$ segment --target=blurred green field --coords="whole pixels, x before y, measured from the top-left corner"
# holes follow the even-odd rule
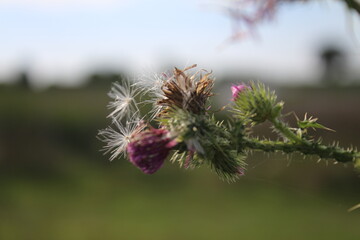
[[[176,173],[170,169],[165,169],[160,173],[151,177],[139,176],[137,171],[119,169],[111,174],[93,169],[80,168],[75,176],[62,182],[21,179],[12,179],[2,184],[1,216],[0,221],[1,239],[241,239],[263,239],[268,238],[277,239],[359,239],[360,234],[359,223],[359,212],[347,213],[346,211],[351,201],[310,193],[270,182],[260,182],[245,178],[241,183],[230,185],[222,183],[205,173]]]
[[[96,138],[97,130],[107,126],[107,89],[95,88],[62,90],[58,89],[35,93],[23,89],[3,88],[0,93],[0,239],[139,239],[346,239],[353,240],[360,239],[360,211],[347,212],[348,208],[360,202],[360,176],[349,166],[333,165],[331,161],[317,164],[315,158],[302,159],[296,154],[289,159],[281,155],[265,155],[256,153],[249,157],[248,173],[236,183],[230,184],[221,181],[205,167],[192,170],[179,169],[177,165],[168,163],[156,174],[149,176],[143,174],[122,158],[110,163],[99,151],[101,144]],[[359,131],[360,111],[355,106],[360,100],[360,90],[292,89],[279,89],[280,97],[285,100],[288,108],[297,110],[300,116],[305,111],[316,114],[324,124],[338,131],[334,133],[324,133],[325,139],[338,139],[346,145],[351,143],[360,147]],[[309,97],[300,103],[304,96]]]

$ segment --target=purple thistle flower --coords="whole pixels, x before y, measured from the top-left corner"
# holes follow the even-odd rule
[[[132,163],[142,171],[147,174],[151,174],[156,172],[163,164],[170,151],[177,143],[176,141],[167,136],[169,132],[165,129],[159,129],[151,128],[136,134],[132,136],[130,142],[127,146],[127,150],[129,157],[131,163]]]
[[[235,101],[239,94],[240,93],[249,88],[248,87],[248,86],[244,84],[241,84],[237,85],[233,85],[231,86],[232,96],[232,101]]]

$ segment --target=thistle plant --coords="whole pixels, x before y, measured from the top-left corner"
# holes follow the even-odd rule
[[[220,110],[229,112],[229,117],[227,121],[216,121],[210,102],[214,81],[212,73],[205,70],[195,71],[196,64],[184,69],[174,68],[172,73],[155,75],[153,85],[142,81],[131,84],[127,82],[122,85],[116,83],[109,94],[112,99],[108,107],[114,110],[107,116],[112,119],[112,125],[106,129],[99,131],[99,137],[105,144],[104,149],[106,153],[111,153],[110,160],[123,156],[128,157],[130,162],[147,174],[151,174],[159,170],[166,160],[179,163],[180,167],[191,168],[207,165],[223,179],[229,181],[234,181],[245,173],[247,156],[251,151],[278,152],[289,154],[295,152],[305,155],[315,155],[322,159],[332,159],[336,162],[353,164],[358,168],[360,164],[360,153],[354,149],[344,149],[336,145],[324,145],[320,139],[316,139],[309,134],[309,129],[329,129],[317,122],[317,118],[305,116],[302,120],[297,118],[296,126],[290,127],[284,120],[283,110],[284,102],[278,101],[275,92],[271,91],[261,83],[240,84],[231,86],[232,97],[228,105]],[[272,129],[279,135],[279,140],[261,139],[251,135],[253,127],[265,122],[270,122]],[[142,109],[150,106],[151,110],[142,115]]]

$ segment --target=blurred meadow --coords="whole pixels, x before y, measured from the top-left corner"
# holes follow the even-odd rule
[[[111,82],[106,80],[102,86],[92,85],[76,88],[54,88],[39,92],[32,91],[21,85],[9,85],[0,87],[0,143],[1,165],[0,235],[0,239],[220,239],[241,238],[252,239],[262,239],[270,236],[276,239],[358,239],[360,219],[358,210],[348,214],[347,209],[360,201],[360,186],[359,175],[351,166],[333,165],[332,161],[316,163],[317,159],[299,157],[295,155],[288,158],[284,155],[255,153],[249,157],[247,174],[237,182],[230,184],[223,182],[206,167],[192,170],[179,169],[177,165],[167,162],[160,171],[153,175],[145,175],[124,159],[117,159],[110,163],[99,151],[103,145],[96,137],[98,130],[104,128],[108,122],[104,117],[108,114],[106,93]],[[359,131],[360,112],[353,109],[360,101],[360,86],[349,88],[321,87],[277,88],[281,99],[285,100],[287,108],[295,110],[300,116],[306,112],[318,116],[323,124],[337,130],[337,132],[318,132],[325,140],[338,139],[345,146],[360,146]]]
[[[34,6],[24,5],[18,0],[16,4],[6,0],[0,15],[11,20],[18,31],[10,29],[13,25],[0,23],[0,30],[4,37],[0,48],[4,53],[0,58],[0,239],[13,240],[152,239],[255,239],[300,240],[307,239],[360,240],[360,209],[348,212],[350,207],[360,203],[360,174],[349,165],[335,164],[332,160],[319,162],[316,157],[303,158],[299,155],[266,154],[255,152],[249,155],[246,174],[235,183],[222,182],[207,166],[190,170],[168,162],[154,175],[144,175],[126,159],[115,159],[111,163],[101,150],[104,144],[97,139],[98,131],[110,124],[107,93],[113,82],[133,77],[139,68],[129,67],[126,59],[139,59],[135,66],[141,65],[141,61],[154,61],[148,55],[161,49],[155,66],[184,66],[186,61],[175,50],[191,58],[189,65],[197,62],[201,68],[213,69],[216,77],[214,102],[219,108],[227,103],[231,97],[230,87],[232,83],[253,80],[263,81],[276,91],[280,100],[284,100],[289,123],[295,123],[293,111],[301,118],[307,113],[319,118],[319,122],[337,132],[318,130],[312,134],[323,137],[325,143],[339,142],[342,147],[360,147],[360,99],[359,50],[346,40],[336,42],[341,34],[334,38],[326,36],[313,41],[320,47],[299,46],[294,43],[304,43],[311,31],[318,32],[327,21],[319,21],[314,29],[309,25],[307,35],[296,27],[290,27],[288,34],[276,35],[286,28],[287,13],[278,17],[285,21],[285,26],[265,26],[262,43],[247,39],[226,47],[224,51],[209,51],[209,45],[214,49],[227,37],[224,27],[229,23],[210,16],[209,25],[205,25],[207,15],[201,12],[198,19],[175,21],[177,14],[187,14],[189,0],[185,3],[174,1],[175,6],[168,11],[166,1],[157,1],[156,7],[147,2],[139,6],[122,1],[121,14],[130,19],[128,28],[115,29],[114,24],[127,25],[116,13],[117,5],[113,6],[110,1],[74,1],[83,6],[92,6],[81,10],[70,8],[61,16],[61,9],[72,1],[56,1],[55,8],[47,1],[34,0]],[[253,134],[274,137],[265,127],[258,127]],[[181,31],[192,37],[180,38],[171,46],[168,39],[175,39]],[[150,8],[165,15],[146,18]],[[294,19],[306,12],[302,6],[294,10]],[[315,5],[310,5],[308,20],[317,13]],[[79,65],[79,56],[87,60],[85,69]],[[219,118],[225,118],[230,114],[225,111],[217,113]],[[330,22],[329,27],[333,30],[341,27]],[[330,3],[329,20],[335,11]],[[216,33],[210,31],[210,36],[203,33],[214,27]],[[294,34],[297,30],[301,36],[300,40]],[[109,57],[111,53],[123,59]],[[164,31],[166,36],[156,40]],[[282,69],[285,74],[277,80]],[[167,31],[157,25],[163,23]],[[142,36],[136,29],[145,31]],[[198,12],[191,8],[190,14]],[[310,55],[304,54],[305,47]]]

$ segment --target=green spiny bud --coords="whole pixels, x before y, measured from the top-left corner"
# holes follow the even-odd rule
[[[235,116],[240,119],[246,121],[247,118],[256,124],[261,123],[269,119],[274,118],[279,116],[283,106],[283,102],[275,103],[277,98],[274,92],[272,92],[261,83],[256,84],[252,82],[249,87],[240,92],[238,96],[234,100],[235,104],[234,108]]]

